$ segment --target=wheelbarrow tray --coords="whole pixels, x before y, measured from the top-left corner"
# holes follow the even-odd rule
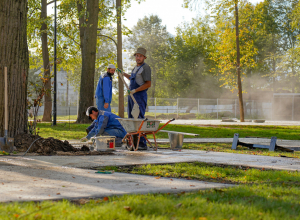
[[[128,134],[129,133],[136,132],[138,131],[141,124],[144,119],[123,118],[117,118]],[[157,131],[159,127],[159,125],[161,121],[159,120],[150,119],[150,120],[145,121],[141,129],[139,130],[142,132],[148,132]]]

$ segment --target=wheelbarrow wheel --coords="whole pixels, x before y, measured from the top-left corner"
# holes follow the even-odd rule
[[[127,149],[130,151],[135,151],[137,145],[133,143],[137,142],[136,143],[138,142],[133,140],[135,140],[134,136],[130,135],[127,139],[126,141],[127,143]]]

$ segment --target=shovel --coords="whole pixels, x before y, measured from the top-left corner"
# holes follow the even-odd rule
[[[9,153],[10,153],[13,151],[14,139],[8,137],[8,100],[7,77],[7,67],[5,67],[4,70],[4,77],[5,89],[4,93],[5,97],[5,101],[4,105],[5,109],[4,113],[5,123],[5,132],[4,137],[0,137],[0,150],[5,151]]]
[[[117,73],[118,71],[119,76],[125,85],[127,89],[128,94],[130,95],[134,103],[134,105],[131,113],[135,120],[136,119],[137,119],[140,113],[139,105],[138,104],[136,100],[132,94],[130,94],[130,91],[128,86],[124,79],[122,74],[122,70],[121,70],[117,68]]]

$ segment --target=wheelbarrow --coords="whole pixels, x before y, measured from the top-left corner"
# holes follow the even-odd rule
[[[127,149],[131,151],[137,151],[139,146],[139,142],[141,137],[144,137],[149,144],[153,149],[157,151],[157,147],[158,148],[155,135],[166,126],[171,122],[175,120],[175,118],[174,118],[170,120],[161,127],[159,129],[159,125],[161,121],[157,120],[147,119],[140,119],[126,118],[128,119],[122,118],[117,118],[127,133],[123,139],[122,141],[126,143],[127,143]],[[146,135],[150,135],[152,134],[154,139],[155,144],[155,148],[153,146],[146,136]],[[137,136],[137,141],[135,144],[134,137],[135,136]]]

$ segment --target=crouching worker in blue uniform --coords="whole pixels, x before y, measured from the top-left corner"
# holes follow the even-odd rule
[[[120,117],[112,113],[100,110],[99,110],[95,107],[92,106],[87,109],[86,115],[90,117],[94,122],[94,126],[88,134],[88,135],[80,140],[83,141],[83,142],[89,140],[91,137],[103,135],[101,136],[116,136],[115,143],[117,147],[122,145],[122,140],[125,136],[127,133],[120,123],[116,118],[120,118]]]
[[[104,74],[100,76],[95,93],[96,102],[98,110],[101,110],[111,112],[112,91],[112,76],[114,75],[116,67],[112,64],[109,64],[107,68],[107,72]]]
[[[144,62],[147,57],[146,56],[146,49],[142,48],[138,48],[134,55],[136,60],[137,65],[136,66],[132,71],[131,75],[124,73],[125,77],[130,80],[130,92],[135,98],[139,106],[140,112],[138,119],[139,118],[144,118],[146,110],[147,104],[147,91],[151,86],[151,69],[149,65]],[[128,118],[134,118],[131,114],[132,108],[133,110],[134,103],[131,97],[129,95],[128,98]],[[138,150],[147,150],[146,139],[143,137],[141,137]],[[137,137],[135,134],[134,138],[134,142],[137,142]]]

